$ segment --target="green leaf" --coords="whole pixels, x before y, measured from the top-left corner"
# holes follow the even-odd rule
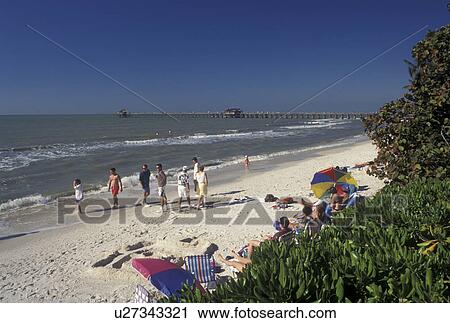
[[[279,282],[282,288],[286,288],[287,278],[288,273],[287,272],[287,268],[284,262],[282,261],[280,261],[280,269],[279,278]]]
[[[300,285],[298,291],[297,289],[296,296],[297,300],[300,300],[302,297],[305,291],[306,286],[305,281],[302,281]]]
[[[432,286],[432,272],[431,268],[427,268],[426,273],[426,283],[427,287],[431,290]]]
[[[339,277],[339,278],[336,284],[336,295],[338,299],[339,302],[343,300],[344,298],[344,283],[342,277]]]

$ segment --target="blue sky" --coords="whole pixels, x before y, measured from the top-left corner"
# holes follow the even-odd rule
[[[137,1],[0,1],[0,114],[51,113],[109,113],[126,106],[132,111],[157,112],[153,108],[101,75],[81,63],[26,27],[30,25],[167,111],[196,111],[221,110],[229,106],[238,106],[245,110],[284,111],[310,97],[318,91],[425,25],[434,30],[450,21],[445,1],[410,0],[406,1],[197,1]],[[408,71],[402,59],[409,58],[412,46],[426,35],[426,31],[422,31],[399,46],[302,107],[298,111],[374,111],[383,104],[400,96],[408,79]]]

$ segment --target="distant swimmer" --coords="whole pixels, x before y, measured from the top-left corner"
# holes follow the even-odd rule
[[[169,129],[168,132],[169,135],[172,135],[172,130]]]
[[[156,132],[155,135],[158,136],[159,136],[159,132]]]
[[[245,155],[244,160],[244,165],[245,167],[249,167],[250,163],[249,159],[247,155]]]

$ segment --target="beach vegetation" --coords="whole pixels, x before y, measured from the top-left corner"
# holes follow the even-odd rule
[[[414,178],[430,177],[445,178],[450,176],[450,78],[450,24],[435,31],[430,31],[425,38],[416,44],[412,51],[413,61],[407,61],[410,77],[410,83],[406,86],[407,92],[403,97],[388,103],[381,107],[379,111],[367,117],[363,120],[368,137],[376,144],[378,153],[370,168],[370,173],[389,182],[406,183]]]
[[[192,291],[186,285],[182,293],[181,302],[446,302],[450,301],[450,205],[448,195],[450,191],[450,180],[426,179],[418,179],[405,186],[397,184],[387,186],[365,203],[360,204],[355,208],[349,208],[339,213],[336,217],[335,224],[327,226],[314,238],[304,234],[289,242],[280,242],[268,241],[255,250],[252,261],[236,278],[218,286],[216,290],[202,294],[198,290]]]

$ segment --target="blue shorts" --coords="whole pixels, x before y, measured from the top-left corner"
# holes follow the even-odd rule
[[[143,189],[145,193],[150,193],[150,189],[149,185],[145,185],[144,184]]]

